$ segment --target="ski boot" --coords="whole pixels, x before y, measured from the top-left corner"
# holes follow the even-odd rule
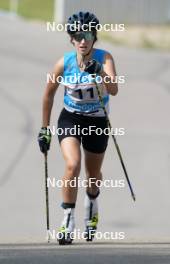
[[[85,237],[86,241],[88,242],[93,241],[97,228],[98,220],[98,214],[97,214],[93,216],[90,220],[86,222]]]
[[[64,218],[62,222],[61,227],[59,229],[57,239],[59,243],[59,245],[67,245],[72,243],[73,239],[75,225],[74,214],[74,209],[68,208],[69,209],[64,209]]]

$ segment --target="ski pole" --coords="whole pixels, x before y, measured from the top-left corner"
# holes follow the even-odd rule
[[[50,236],[49,233],[50,229],[49,224],[49,199],[48,188],[47,184],[48,174],[48,165],[47,156],[47,152],[45,152],[44,155],[45,171],[45,187],[46,203],[46,217],[47,233],[47,240],[49,244],[50,240]]]
[[[135,201],[136,199],[132,186],[130,182],[126,168],[121,154],[120,149],[115,136],[112,133],[112,137],[118,154],[123,170],[129,187],[131,194],[133,200]],[[108,126],[112,132],[112,127],[106,110],[103,100],[102,96],[97,83],[95,79],[94,78],[95,82],[97,91],[101,106],[104,112],[107,122]]]

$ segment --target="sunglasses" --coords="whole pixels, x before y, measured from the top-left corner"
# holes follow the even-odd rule
[[[86,40],[84,41],[90,41],[94,39],[94,36],[92,32],[76,32],[73,36],[73,37],[76,41],[81,42],[83,38],[84,39]]]

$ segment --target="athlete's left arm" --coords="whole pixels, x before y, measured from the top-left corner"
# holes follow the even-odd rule
[[[114,95],[116,95],[118,92],[118,86],[116,82],[116,72],[115,65],[112,55],[106,52],[103,64],[103,69],[100,74],[103,78],[103,81],[109,94]]]

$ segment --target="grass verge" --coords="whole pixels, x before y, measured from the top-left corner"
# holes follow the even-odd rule
[[[170,50],[170,25],[163,25],[159,26],[126,26],[126,30],[121,32],[101,32],[100,37],[104,40],[108,41],[113,44],[115,45],[119,45],[138,48],[156,49],[168,51]]]
[[[35,19],[45,21],[51,21],[53,20],[54,6],[54,0],[17,0],[19,1],[18,12],[19,15],[29,19]],[[0,0],[0,9],[9,10],[10,8],[10,1],[8,0]]]

